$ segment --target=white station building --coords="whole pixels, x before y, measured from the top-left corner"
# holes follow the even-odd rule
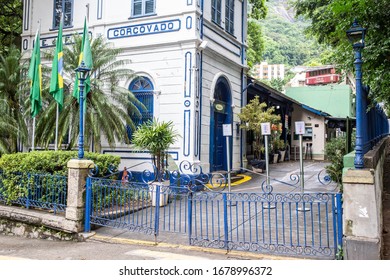
[[[33,40],[40,21],[41,29],[41,48],[53,48],[58,29],[60,10],[65,14],[63,35],[68,38],[75,32],[82,33],[85,15],[87,16],[89,31],[93,38],[102,35],[117,48],[124,49],[121,57],[132,60],[130,67],[138,77],[125,85],[148,107],[148,112],[143,116],[144,120],[155,117],[162,121],[172,120],[181,137],[170,149],[169,153],[177,164],[184,160],[202,165],[204,172],[227,169],[227,150],[230,150],[230,166],[237,169],[242,165],[243,149],[242,133],[238,127],[239,121],[237,115],[245,102],[245,90],[247,81],[246,44],[247,0],[73,0],[24,0],[22,51],[30,51],[33,47]],[[145,151],[140,151],[118,142],[114,150],[103,143],[101,152],[119,155],[122,159],[121,167],[128,167],[142,160],[151,159]],[[228,144],[224,135],[223,124],[232,124],[232,135]]]

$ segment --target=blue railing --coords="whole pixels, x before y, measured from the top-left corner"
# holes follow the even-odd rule
[[[367,132],[364,136],[364,153],[368,152],[371,149],[378,143],[381,139],[389,134],[389,126],[388,117],[380,106],[376,104],[376,106],[370,109],[367,114]]]
[[[176,187],[172,186],[166,187],[158,185],[141,183],[127,182],[102,178],[93,178],[89,177],[87,180],[87,187],[86,202],[87,200],[86,211],[85,230],[90,232],[90,224],[115,228],[120,228],[135,232],[142,232],[146,234],[153,234],[157,235],[159,231],[180,232],[185,233],[188,227],[187,222],[187,204],[188,190],[182,187]]]
[[[55,213],[60,212],[64,212],[66,208],[67,192],[67,177],[65,176],[46,174],[14,173],[5,173],[0,170],[0,202],[7,204],[24,206],[26,209],[33,208],[37,208],[51,210]]]
[[[294,193],[274,193],[270,194],[248,193],[193,193],[189,201],[191,205],[190,226],[190,244],[230,250],[240,250],[293,256],[334,258],[342,241],[342,230],[337,230],[342,222],[342,211],[336,211],[337,207],[341,205],[341,194],[319,193],[304,194]]]
[[[361,67],[361,55],[359,51],[355,51],[356,59],[355,64],[357,65],[356,92],[356,133],[355,156],[354,162],[355,168],[360,169],[364,168],[364,155],[376,145],[381,139],[389,134],[389,124],[388,119],[382,107],[376,104],[370,108],[368,105],[369,99],[368,101],[369,88],[361,85],[361,71],[357,69]],[[360,78],[357,77],[360,72]],[[367,111],[368,107],[371,109]]]
[[[239,250],[295,256],[326,258],[335,258],[342,243],[342,220],[341,193],[250,193],[196,192],[180,187],[138,184],[99,178],[87,178],[87,204],[85,226],[86,232],[91,230],[90,225],[105,226],[158,236],[160,232],[169,232],[184,233],[188,235],[189,243],[193,245],[231,250]]]

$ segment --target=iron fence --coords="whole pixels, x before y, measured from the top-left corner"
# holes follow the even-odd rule
[[[67,201],[67,177],[63,176],[47,174],[40,174],[24,173],[20,172],[16,173],[6,173],[0,170],[0,202],[7,204],[24,206],[26,209],[33,208],[37,208],[51,210],[56,214],[58,212],[65,212]]]
[[[342,238],[342,232],[340,227],[341,219],[341,204],[341,194],[331,193],[211,193],[195,193],[190,196],[191,212],[189,224],[191,224],[190,234],[190,244],[194,245],[232,250],[242,250],[276,254],[334,258]]]

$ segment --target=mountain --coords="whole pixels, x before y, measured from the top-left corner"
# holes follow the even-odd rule
[[[288,4],[289,0],[268,0],[266,4],[268,8],[268,14],[266,18],[260,21],[265,41],[265,49],[263,57],[263,60],[268,62],[270,64],[285,64],[287,68],[299,65],[305,65],[314,61],[318,61],[321,53],[321,48],[314,39],[307,37],[304,32],[305,29],[310,23],[301,19],[296,19],[294,10]]]

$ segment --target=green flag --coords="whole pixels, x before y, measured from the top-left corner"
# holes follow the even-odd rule
[[[35,41],[30,63],[29,69],[28,76],[31,81],[30,91],[31,111],[31,116],[34,118],[39,112],[41,108],[42,104],[41,100],[42,80],[42,76],[40,56],[40,35],[38,30],[35,37]]]
[[[59,111],[61,111],[63,106],[63,101],[64,97],[63,92],[63,56],[62,27],[62,17],[61,17],[59,29],[56,44],[56,51],[53,59],[52,66],[52,70],[50,86],[50,93],[58,104],[59,106]]]
[[[92,55],[89,38],[88,33],[87,21],[85,17],[83,36],[82,39],[81,51],[80,53],[78,65],[80,66],[81,62],[84,61],[85,65],[92,70],[93,66]],[[76,74],[76,79],[73,92],[73,97],[79,100],[79,83],[77,75]],[[84,97],[86,97],[91,88],[90,77],[89,77],[85,80]]]

